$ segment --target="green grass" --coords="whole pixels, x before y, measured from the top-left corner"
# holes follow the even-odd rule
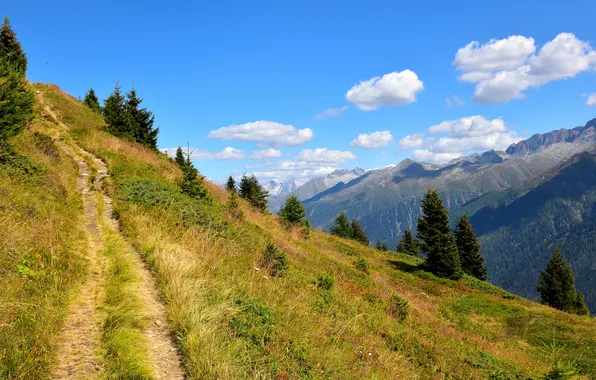
[[[107,258],[108,264],[105,286],[105,294],[102,308],[106,315],[103,323],[101,340],[103,345],[104,357],[104,373],[107,378],[120,379],[128,378],[133,379],[153,379],[153,372],[149,362],[147,349],[148,341],[142,332],[147,322],[147,317],[144,305],[137,290],[140,286],[139,269],[135,262],[134,256],[136,253],[119,234],[110,229],[106,224],[102,223],[103,255]],[[98,215],[102,214],[103,197],[97,193]]]
[[[82,200],[75,187],[78,171],[76,164],[66,155],[57,150],[54,142],[46,133],[55,126],[51,123],[36,116],[28,129],[12,140],[17,156],[10,164],[0,165],[0,251],[0,378],[44,378],[48,376],[54,358],[53,345],[62,325],[71,293],[85,277],[86,263],[83,254],[86,248],[85,234],[79,223],[82,210]]]

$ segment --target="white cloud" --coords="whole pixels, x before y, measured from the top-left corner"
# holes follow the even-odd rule
[[[471,116],[449,121],[444,121],[439,124],[431,126],[427,131],[432,134],[448,133],[450,137],[465,137],[484,136],[496,132],[505,132],[507,129],[503,120],[499,118],[491,120],[487,120],[481,116]]]
[[[482,80],[489,79],[493,73],[498,71],[515,69],[523,64],[529,55],[535,52],[536,48],[533,38],[529,38],[522,36],[515,35],[499,40],[492,39],[488,43],[481,45],[478,41],[473,41],[464,47],[458,50],[453,64],[457,70],[464,72],[459,79],[466,82],[476,82]]]
[[[224,127],[214,130],[209,133],[208,138],[213,139],[250,141],[260,142],[267,145],[283,145],[296,146],[303,145],[312,139],[314,135],[313,131],[309,128],[301,129],[297,129],[291,125],[286,125],[271,121],[256,121],[243,124]]]
[[[427,149],[416,149],[412,154],[412,158],[417,161],[427,162],[434,163],[442,163],[450,161],[453,159],[461,157],[461,153],[434,153]]]
[[[373,149],[386,146],[393,140],[393,136],[391,135],[390,131],[377,131],[370,134],[359,134],[358,137],[351,142],[350,146],[364,148],[369,149]]]
[[[589,95],[587,101],[586,100],[586,105],[591,106],[596,106],[596,93],[593,93]]]
[[[318,148],[314,150],[306,149],[301,151],[299,155],[295,157],[296,160],[314,163],[339,164],[346,161],[356,159],[356,157],[353,153],[349,151],[329,150],[325,148]]]
[[[315,120],[318,120],[329,117],[333,117],[338,116],[349,108],[349,106],[342,106],[344,107],[334,108],[328,109],[319,114],[314,117]]]
[[[325,148],[319,148],[314,150],[307,149],[303,150],[296,156],[289,160],[285,160],[269,165],[269,167],[252,173],[260,179],[273,179],[277,181],[281,181],[291,178],[298,178],[305,179],[317,176],[326,175],[337,169],[337,165],[349,160],[357,158],[354,154],[348,151],[329,150]]]
[[[596,64],[596,52],[588,42],[579,40],[573,33],[561,33],[544,45],[536,55],[533,48],[533,39],[520,36],[513,36],[503,40],[489,42],[487,45],[480,46],[474,41],[457,52],[454,66],[465,73],[459,79],[469,82],[477,83],[473,97],[474,101],[484,104],[497,104],[525,97],[524,91],[530,88],[536,88],[551,81],[572,78],[580,73],[592,69]],[[491,49],[483,50],[484,46],[491,46]]]
[[[250,159],[259,160],[277,158],[281,157],[281,151],[276,149],[271,148],[263,150],[255,151],[250,155]]]
[[[416,149],[411,156],[416,160],[436,163],[441,162],[446,162],[473,152],[495,149],[504,149],[510,145],[521,140],[517,133],[506,126],[503,120],[499,118],[488,120],[481,116],[461,117],[456,120],[444,121],[436,125],[430,126],[427,133],[435,135],[443,134],[445,136],[431,137],[426,137],[422,134],[412,135],[404,137],[399,143],[400,149],[426,148],[424,149]]]
[[[383,77],[375,77],[353,86],[345,95],[347,101],[354,104],[360,109],[366,111],[375,110],[383,106],[403,105],[415,102],[417,93],[424,89],[423,83],[413,71],[407,69],[400,72],[394,72],[383,75]]]
[[[448,108],[450,108],[454,106],[458,106],[461,107],[465,105],[465,101],[457,96],[458,95],[454,95],[454,96],[446,98],[445,101],[446,104]]]
[[[222,150],[218,152],[211,152],[206,150],[195,148],[190,148],[191,155],[191,159],[204,160],[241,160],[246,157],[245,153],[241,150],[231,147],[227,147]],[[177,148],[165,148],[160,150],[174,158]],[[183,151],[186,153],[186,150]]]

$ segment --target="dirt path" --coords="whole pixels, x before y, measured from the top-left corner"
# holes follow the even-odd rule
[[[97,172],[97,177],[94,182],[94,187],[101,191],[104,178],[108,177],[108,171],[104,162],[99,158],[77,146],[77,153],[69,146],[60,142],[60,146],[79,164],[80,175],[76,189],[82,193],[86,228],[90,238],[89,258],[90,262],[90,275],[81,288],[80,296],[72,305],[62,333],[62,339],[57,348],[59,362],[52,373],[52,378],[61,379],[76,379],[95,378],[99,376],[101,369],[97,359],[97,354],[100,347],[101,325],[101,317],[97,311],[98,306],[101,305],[105,262],[99,253],[102,243],[98,217],[102,217],[108,226],[119,233],[118,221],[112,217],[112,201],[107,193],[103,193],[104,206],[102,215],[98,216],[96,199],[89,191],[89,181],[90,169],[87,162],[91,161]],[[166,312],[158,294],[155,281],[139,254],[134,256],[140,279],[138,293],[143,302],[149,320],[144,332],[149,344],[149,356],[156,379],[185,379],[180,358],[169,334]],[[46,110],[65,130],[70,128],[61,122],[47,105]]]
[[[60,379],[79,379],[96,378],[100,372],[101,368],[96,350],[100,347],[100,327],[102,319],[97,309],[102,302],[102,294],[105,264],[98,252],[101,242],[97,220],[97,205],[94,197],[89,192],[89,176],[90,170],[88,164],[69,147],[62,143],[60,145],[78,164],[80,174],[77,183],[77,190],[83,194],[83,203],[85,227],[89,237],[89,247],[87,251],[87,257],[89,261],[89,272],[85,282],[80,289],[80,293],[71,306],[56,349],[58,361],[51,374],[51,378]]]

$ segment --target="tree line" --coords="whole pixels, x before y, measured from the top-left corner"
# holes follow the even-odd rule
[[[97,96],[92,88],[87,92],[84,98],[83,103],[93,110],[103,115],[107,125],[107,131],[118,137],[129,139],[139,143],[152,149],[157,150],[157,137],[159,132],[159,128],[154,126],[154,116],[152,112],[141,106],[143,99],[138,96],[136,91],[133,87],[128,93],[123,94],[117,80],[113,92],[104,101],[102,107]]]

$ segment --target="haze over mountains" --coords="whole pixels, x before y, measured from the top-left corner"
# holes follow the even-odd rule
[[[569,257],[578,279],[579,288],[586,293],[586,299],[593,311],[596,306],[596,294],[590,294],[589,287],[596,288],[586,279],[594,276],[594,261],[596,257],[596,233],[583,223],[583,248],[578,250],[566,243],[559,242],[560,234],[575,233],[585,219],[594,220],[594,200],[586,194],[596,190],[596,184],[590,181],[595,172],[589,163],[593,156],[593,147],[596,142],[596,118],[583,125],[570,129],[560,129],[536,135],[512,145],[505,151],[492,150],[456,159],[442,165],[419,162],[407,159],[394,166],[366,172],[361,169],[335,171],[326,177],[313,179],[285,194],[280,193],[270,198],[270,211],[277,211],[287,195],[297,195],[304,203],[313,227],[327,229],[337,214],[344,210],[350,218],[358,220],[371,240],[380,239],[393,249],[404,230],[415,227],[420,213],[420,201],[427,188],[432,187],[440,191],[453,219],[466,212],[471,216],[483,244],[491,280],[509,290],[531,297],[535,296],[534,284],[539,270],[547,260],[555,243],[569,246]],[[511,209],[506,206],[514,202],[516,211],[530,206],[549,214],[554,206],[548,202],[554,202],[565,209],[565,213],[576,217],[557,221],[566,225],[565,231],[552,228],[552,219],[540,214],[521,220],[505,216]],[[586,169],[584,191],[545,193],[538,190],[548,180],[561,186],[574,187],[574,183],[563,184],[561,178],[568,178],[563,174],[573,169],[577,176],[579,167]],[[542,236],[544,231],[551,231],[550,237],[533,243],[531,249],[523,242],[528,222],[533,225],[532,231],[540,231],[532,237]],[[521,231],[508,229],[507,219],[514,220]],[[502,244],[511,245],[507,250],[501,249]],[[517,276],[509,275],[515,269]],[[515,238],[507,239],[515,233]]]

